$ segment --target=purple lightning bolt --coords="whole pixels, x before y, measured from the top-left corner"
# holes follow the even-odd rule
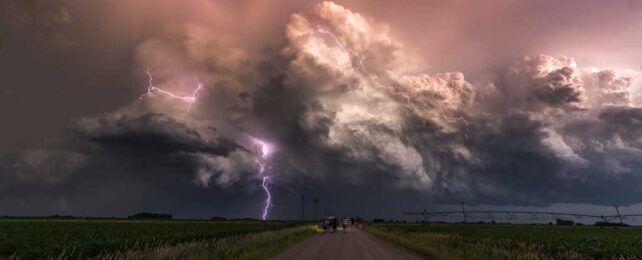
[[[149,67],[146,71],[148,78],[148,83],[147,92],[140,97],[139,100],[143,99],[143,98],[156,92],[170,97],[184,102],[188,104],[186,113],[190,111],[192,105],[197,99],[199,95],[199,91],[203,88],[203,84],[199,82],[196,89],[193,91],[191,96],[180,96],[175,94],[171,92],[154,86],[153,81],[153,77],[151,73]]]
[[[265,220],[267,219],[268,212],[271,205],[271,196],[268,185],[269,185],[269,178],[268,176],[264,176],[262,179],[262,186],[267,196],[264,209],[262,215],[262,219]]]
[[[271,198],[271,194],[269,188],[269,183],[270,177],[265,174],[268,169],[268,163],[269,157],[272,152],[272,146],[268,143],[262,140],[252,137],[251,138],[252,142],[256,145],[260,154],[256,161],[259,166],[259,170],[258,174],[262,179],[262,187],[267,196],[265,203],[264,209],[262,215],[262,219],[266,220],[268,216],[270,206],[272,205]]]

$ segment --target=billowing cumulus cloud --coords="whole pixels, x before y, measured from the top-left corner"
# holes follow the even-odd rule
[[[290,88],[305,88],[307,96],[305,112],[301,115],[300,124],[310,137],[329,149],[339,149],[345,160],[354,161],[376,162],[382,171],[397,173],[406,185],[428,188],[435,169],[425,166],[424,158],[411,139],[415,133],[414,124],[426,124],[438,133],[445,133],[452,130],[453,115],[471,103],[474,95],[471,85],[465,81],[462,73],[447,73],[434,75],[422,74],[405,74],[407,63],[399,43],[392,39],[383,25],[369,24],[361,15],[330,2],[324,2],[301,14],[293,15],[286,28],[286,35],[289,44],[284,51],[293,58],[288,67],[286,83]]]
[[[519,53],[522,58],[507,62],[468,77],[468,65],[458,71],[439,71],[425,65],[434,61],[422,61],[420,52],[406,46],[406,37],[399,37],[390,25],[336,3],[325,1],[290,12],[282,22],[261,26],[279,11],[267,8],[260,12],[252,8],[256,2],[232,4],[201,1],[186,10],[194,16],[177,14],[159,22],[163,29],[136,41],[131,49],[132,69],[139,81],[132,89],[131,101],[105,114],[76,118],[57,142],[5,156],[0,165],[1,191],[21,198],[16,190],[36,186],[34,195],[50,196],[72,209],[87,188],[95,185],[104,188],[92,196],[106,202],[111,187],[129,187],[129,193],[142,198],[126,206],[111,205],[116,212],[153,202],[153,196],[169,196],[157,190],[166,189],[181,194],[180,199],[194,199],[193,194],[206,191],[254,196],[254,205],[259,202],[257,171],[266,166],[277,194],[276,208],[285,217],[293,215],[279,207],[278,198],[312,189],[318,197],[333,198],[335,194],[350,191],[353,199],[386,197],[367,187],[374,187],[399,200],[501,204],[546,205],[553,203],[638,203],[642,144],[642,115],[639,105],[640,74],[630,69],[586,66],[569,56]],[[47,23],[48,33],[75,22],[75,15],[63,3],[52,11],[30,16],[33,23]],[[270,142],[274,149],[269,166],[261,165],[254,137]],[[254,19],[239,21],[238,33],[220,24],[235,20],[224,11],[253,14]],[[202,15],[203,10],[222,14],[218,18]],[[169,10],[177,3],[167,0],[161,5]],[[226,201],[228,196],[194,200]],[[75,188],[51,193],[52,187]],[[134,0],[131,5],[149,6]],[[225,203],[223,210],[235,207]]]
[[[587,101],[587,105],[591,107],[596,107],[609,105],[614,106],[627,106],[631,105],[631,88],[632,80],[629,76],[619,75],[613,70],[605,70],[589,69],[582,77],[586,91]]]
[[[581,80],[576,72],[577,66],[572,58],[564,57],[558,59],[549,56],[541,55],[534,58],[527,57],[518,65],[511,68],[507,77],[507,87],[510,92],[509,101],[516,106],[521,106],[532,107],[532,109],[567,108],[575,106],[581,102],[583,97],[583,88]]]

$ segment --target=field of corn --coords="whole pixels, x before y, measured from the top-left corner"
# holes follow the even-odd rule
[[[371,224],[366,227],[367,231],[380,238],[407,248],[430,258],[441,259],[642,259],[642,229],[633,227],[605,228],[586,226],[582,227],[566,226],[532,225],[500,225],[446,224],[426,226],[418,224]]]
[[[107,220],[83,220],[13,219],[9,220],[3,219],[0,223],[0,258],[34,259],[49,258],[90,258],[94,257],[105,258],[150,258],[150,256],[169,256],[197,258],[192,254],[209,255],[218,255],[217,259],[230,258],[239,258],[243,255],[251,255],[255,252],[248,252],[257,248],[239,248],[243,244],[252,244],[259,249],[270,252],[284,248],[313,233],[312,228],[301,228],[301,223],[285,222],[231,221],[154,221]],[[188,252],[193,255],[178,254]],[[173,257],[153,257],[157,258],[175,258]]]

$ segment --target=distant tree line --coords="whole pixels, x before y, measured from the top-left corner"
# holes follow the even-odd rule
[[[408,223],[404,220],[400,221],[401,220],[390,220],[375,218],[373,218],[372,222],[375,223]]]
[[[145,212],[140,212],[142,213],[137,213],[133,215],[128,216],[127,218],[130,219],[172,219],[172,215],[170,214],[155,213]]]

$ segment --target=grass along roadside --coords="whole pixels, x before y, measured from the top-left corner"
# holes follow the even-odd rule
[[[427,233],[406,233],[384,228],[377,226],[368,225],[363,229],[367,232],[385,241],[401,246],[417,253],[430,259],[538,259],[535,249],[522,244],[523,248],[514,248],[511,250],[494,246],[490,242],[477,239],[472,239],[456,235]]]
[[[642,254],[639,248],[642,229],[603,229],[592,227],[568,227],[513,225],[437,225],[429,227],[411,224],[385,224],[381,225],[369,224],[364,229],[368,232],[382,239],[401,246],[433,259],[639,259]]]
[[[100,256],[96,259],[268,259],[317,232],[314,226],[310,225],[296,227],[273,231],[269,231],[253,234],[241,235],[222,238],[218,239],[189,242],[175,245],[163,245],[141,250],[108,253]]]
[[[239,236],[269,231],[273,231],[301,226],[303,223],[297,222],[275,221],[235,221],[167,220],[81,220],[77,219],[67,220],[35,219],[0,219],[0,258],[25,259],[51,259],[64,254],[65,258],[80,259],[87,259],[115,252],[120,252],[144,250],[161,246],[168,246],[201,241],[210,241],[227,237]]]

